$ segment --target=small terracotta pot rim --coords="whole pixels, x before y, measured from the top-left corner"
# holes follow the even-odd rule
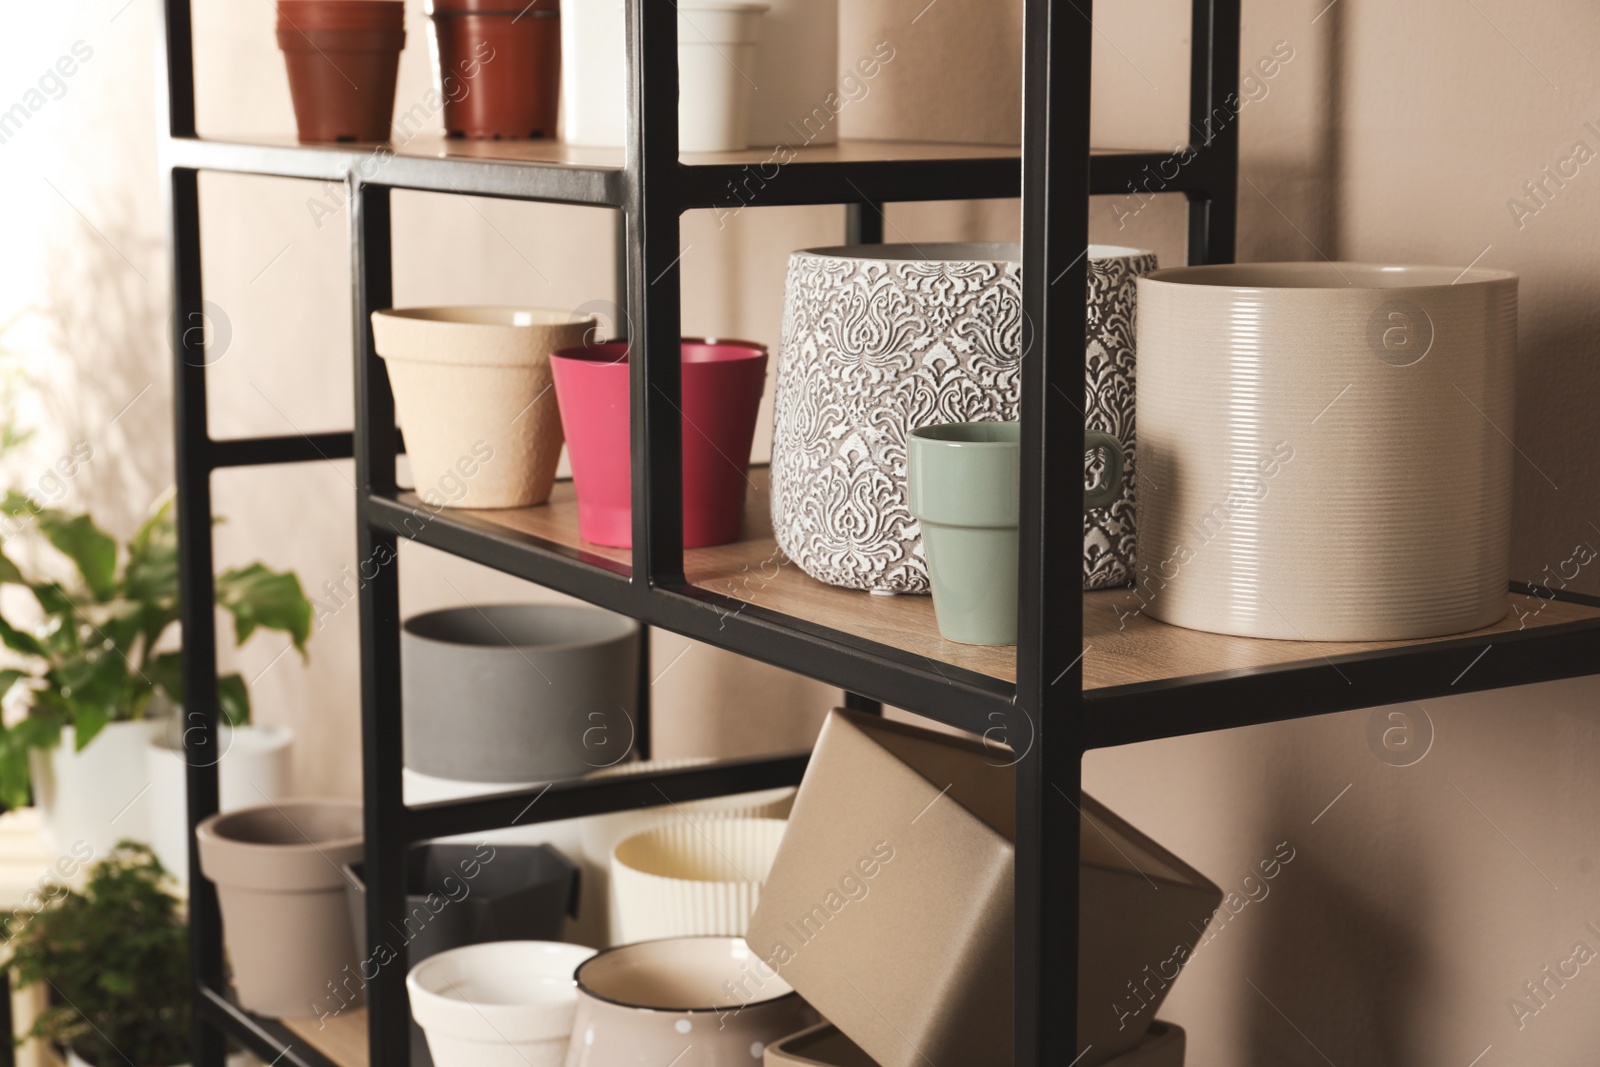
[[[601,949],[577,967],[574,978],[580,995],[604,1003],[634,1011],[658,1012],[665,1014],[722,1014],[777,1004],[792,998],[799,999],[800,993],[791,987],[790,992],[761,1000],[753,1000],[736,1005],[701,1007],[658,1007],[641,1005],[612,998],[595,991],[584,982],[583,973],[589,966],[608,955],[635,948],[640,945],[684,941],[731,941],[743,939],[719,935],[694,936],[651,939]],[[752,948],[751,955],[760,958]]]

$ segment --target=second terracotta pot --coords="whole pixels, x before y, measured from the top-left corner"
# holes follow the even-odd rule
[[[765,378],[767,356],[766,347],[748,342],[685,339],[682,344],[681,390],[684,548],[726,544],[739,538],[742,524],[748,465]],[[631,546],[631,485],[628,345],[624,341],[555,351],[551,360],[578,500],[580,537],[607,547]]]
[[[552,138],[556,136],[561,57],[559,0],[433,0],[429,5],[433,51],[438,67],[440,90],[445,99],[444,120],[448,136],[481,139]]]
[[[349,141],[380,142],[388,139],[393,116],[399,56],[406,40],[400,17],[404,6],[395,0],[363,0],[362,4],[329,0],[317,5],[280,5],[276,36],[285,59],[300,141],[312,142]]]
[[[270,1017],[317,1015],[333,990],[341,993],[339,1002],[359,1003],[363,993],[342,865],[362,858],[362,815],[359,803],[342,800],[300,800],[261,805],[211,816],[197,827],[201,872],[217,886],[227,950],[239,1003],[247,1010]]]

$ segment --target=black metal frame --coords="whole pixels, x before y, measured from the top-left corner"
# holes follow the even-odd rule
[[[1023,305],[1030,328],[1023,364],[1024,503],[1017,685],[961,671],[687,585],[683,571],[679,437],[679,222],[685,210],[729,205],[739,166],[683,164],[677,155],[676,20],[672,4],[628,0],[629,75],[626,165],[615,167],[395,154],[373,171],[371,147],[254,145],[196,137],[190,0],[164,0],[167,131],[163,137],[176,315],[186,323],[202,315],[198,173],[207,170],[344,181],[349,193],[354,310],[356,412],[352,434],[214,441],[207,426],[202,331],[174,330],[175,408],[186,692],[191,752],[203,757],[216,722],[210,475],[220,468],[353,457],[357,468],[358,558],[393,557],[402,538],[460,556],[717,646],[841,686],[851,707],[876,712],[886,701],[944,723],[1006,738],[1022,753],[1017,774],[1016,1064],[1032,1067],[1076,1062],[1078,818],[1082,755],[1094,747],[1582,674],[1599,668],[1600,623],[1573,623],[1476,641],[1449,641],[1335,659],[1349,685],[1329,685],[1326,659],[1083,692],[1077,500],[1052,488],[1076,483],[1083,363],[1088,195],[1158,188],[1188,196],[1190,262],[1230,261],[1237,204],[1237,123],[1211,120],[1238,92],[1240,0],[1192,0],[1191,145],[1173,176],[1171,153],[1089,151],[1090,33],[1081,7],[1067,0],[1026,0],[1024,149],[964,160],[790,164],[760,192],[761,205],[843,203],[848,241],[882,241],[885,202],[1023,196]],[[631,566],[447,512],[407,525],[419,504],[396,485],[394,460],[402,449],[385,371],[374,350],[368,313],[391,304],[390,190],[397,188],[620,208],[619,288],[631,315],[634,527]],[[419,839],[659,803],[658,785],[683,800],[798,782],[807,753],[407,808],[401,790],[398,567],[382,566],[360,595],[368,940],[376,944],[404,912],[401,874],[406,847]],[[196,1067],[221,1067],[226,1036],[277,1062],[322,1067],[329,1062],[281,1026],[241,1011],[224,984],[220,919],[213,887],[197,874],[191,885]],[[404,965],[383,967],[368,988],[371,1062],[406,1063],[409,1034]],[[196,757],[188,773],[192,870],[199,871],[191,829],[219,803],[215,765]],[[1461,686],[1460,668],[1487,643],[1497,647]]]

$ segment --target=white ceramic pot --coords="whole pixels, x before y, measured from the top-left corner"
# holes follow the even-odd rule
[[[407,977],[412,1016],[425,1033],[435,1067],[560,1067],[565,1059],[577,1001],[574,971],[595,953],[590,948],[557,942],[509,941],[468,946],[438,954],[413,967]]]
[[[694,821],[682,820],[628,837],[614,848],[611,866],[611,933],[613,945],[670,938],[715,935],[743,937],[788,824],[781,819],[710,819]]]
[[[580,914],[585,931],[594,931],[593,916],[599,915],[598,940],[584,942],[610,945],[618,943],[612,934],[609,914],[611,906],[610,875],[613,849],[624,839],[648,830],[688,819],[734,818],[787,819],[796,793],[794,786],[624,811],[574,820],[581,837],[582,876]],[[705,758],[634,761],[590,773],[589,778],[602,778],[708,765],[714,761]]]
[[[236,728],[220,726],[218,767],[221,812],[285,799],[289,796],[293,735],[287,728],[251,725]],[[149,740],[145,752],[150,790],[148,796],[148,840],[160,861],[182,885],[188,882],[187,766],[180,727],[173,725]]]
[[[1507,612],[1517,287],[1516,275],[1498,270],[1314,262],[1191,267],[1156,272],[1138,281],[1138,413],[1141,474],[1138,578],[1134,588],[1118,596],[1119,608],[1185,627],[1258,638],[1331,641],[1415,639],[1470,630],[1494,623]]]
[[[818,108],[828,112],[828,93],[836,93],[838,13],[834,6],[809,4],[802,0],[775,0],[763,31],[759,13],[719,10],[702,0],[679,5],[680,146],[684,151],[736,149],[753,144],[832,144],[837,136],[837,120],[819,122]],[[626,22],[620,0],[566,0],[561,10],[563,139],[575,145],[620,147],[626,138]]]
[[[560,17],[562,46],[561,99],[563,139],[572,145],[619,147],[625,142],[627,67],[625,10],[620,0],[563,0]]]
[[[839,88],[839,5],[808,0],[769,0],[770,8],[765,17],[751,77],[756,83],[750,103],[749,140],[752,145],[832,145],[838,138],[838,113],[848,95]]]
[[[47,847],[62,853],[81,841],[93,849],[97,857],[104,857],[122,838],[143,841],[148,838],[150,781],[145,760],[145,749],[150,739],[158,735],[164,724],[158,719],[133,722],[117,722],[106,725],[81,753],[75,750],[75,730],[69,726],[62,730],[60,745],[48,752],[32,751],[29,756],[35,803],[40,812],[42,837]]]
[[[683,152],[743,150],[750,145],[749,121],[752,96],[759,72],[755,62],[768,4],[723,0],[681,0],[678,5],[679,145]]]
[[[556,349],[580,345],[596,324],[593,318],[576,319],[567,311],[502,307],[437,307],[377,311],[371,315],[376,347],[386,365],[417,490],[427,504],[467,508],[504,508],[529,506],[547,501],[564,439],[552,383],[549,354]]]

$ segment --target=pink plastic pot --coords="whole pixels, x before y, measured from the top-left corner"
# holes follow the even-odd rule
[[[748,342],[685,339],[682,345],[681,385],[684,544],[687,549],[735,542],[740,535],[749,460],[759,405],[765,382],[767,352],[764,346]],[[578,499],[580,536],[589,542],[612,547],[631,547],[631,499],[629,373],[626,341],[556,351],[550,358]]]

